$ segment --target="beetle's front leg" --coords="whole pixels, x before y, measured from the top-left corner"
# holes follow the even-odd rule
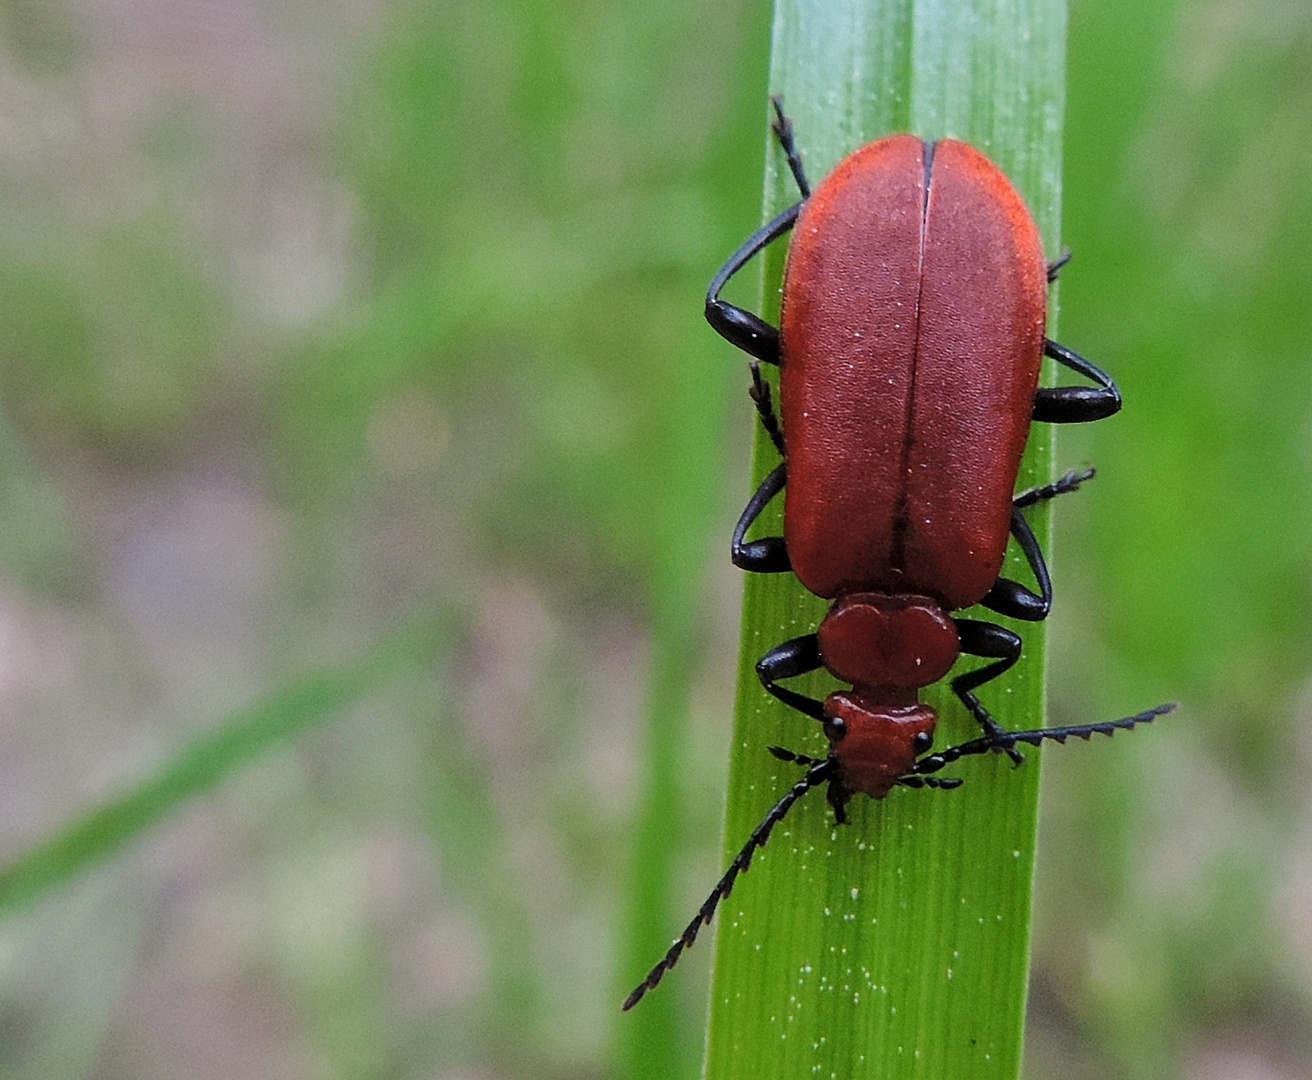
[[[821,701],[777,685],[777,680],[805,674],[823,667],[817,636],[813,633],[784,642],[770,650],[756,663],[756,672],[764,688],[779,700],[804,714],[822,722],[824,718],[824,705]]]
[[[973,691],[978,687],[998,677],[1011,668],[1020,658],[1023,643],[1019,635],[997,624],[965,619],[953,619],[959,634],[962,653],[989,658],[996,658],[996,662],[952,679],[951,688],[981,726],[988,737],[997,738],[1005,733]],[[1016,765],[1022,764],[1024,758],[1013,746],[1008,746],[1006,751]]]

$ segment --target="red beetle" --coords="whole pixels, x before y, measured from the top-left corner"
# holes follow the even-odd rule
[[[1049,613],[1053,591],[1044,558],[1021,508],[1078,488],[1092,470],[1016,496],[1014,486],[1032,420],[1055,423],[1097,421],[1120,410],[1120,393],[1106,373],[1045,336],[1047,287],[1064,261],[1046,263],[1039,232],[1020,195],[996,166],[966,143],[901,135],[875,141],[846,158],[812,194],[778,97],[774,128],[804,199],[758,231],[726,263],[709,287],[705,314],[718,333],[754,357],[752,395],[765,428],[784,458],[751,498],[733,533],[732,560],[743,569],[763,573],[793,572],[810,591],[834,602],[816,631],[772,648],[755,666],[766,691],[822,724],[830,754],[820,760],[771,747],[776,756],[808,767],[805,775],[766,816],[680,938],[623,1005],[628,1010],[671,968],[796,799],[823,783],[839,824],[854,792],[882,799],[894,786],[952,788],[963,781],[928,775],[967,755],[999,750],[1023,761],[1015,746],[1127,729],[1171,710],[1171,704],[1107,723],[1019,732],[1001,729],[973,691],[1017,663],[1022,638],[1001,625],[949,615],[976,604],[1017,620],[1042,620]],[[718,297],[727,282],[749,259],[791,228],[793,232],[783,289],[780,330]],[[962,652],[995,661],[952,680],[951,688],[983,728],[983,737],[931,755],[937,714],[919,701],[919,690],[946,676]],[[821,667],[853,688],[817,701],[778,683]],[[787,485],[783,536],[746,541],[749,526]],[[1014,537],[1034,573],[1039,593],[1000,576],[1009,536]],[[1044,354],[1096,384],[1042,389],[1037,384]],[[781,428],[756,360],[780,365]]]

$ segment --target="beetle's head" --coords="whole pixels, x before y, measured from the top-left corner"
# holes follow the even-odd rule
[[[911,772],[918,757],[932,747],[938,716],[933,709],[913,701],[901,705],[877,704],[860,693],[839,691],[828,696],[824,706],[824,731],[831,744],[831,753],[839,768],[839,780],[845,789],[881,799],[903,777]]]

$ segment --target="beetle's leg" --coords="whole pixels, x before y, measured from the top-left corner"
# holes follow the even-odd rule
[[[964,781],[954,778],[923,777],[918,775],[908,775],[898,779],[894,783],[911,788],[932,788],[944,790],[950,790],[960,787]]]
[[[785,642],[771,650],[756,663],[756,671],[765,689],[771,694],[791,707],[819,721],[824,722],[824,703],[818,700],[777,685],[776,680],[798,676],[818,669],[823,666],[817,635],[812,633]],[[846,806],[852,794],[836,772],[829,783],[828,798],[837,824],[847,824]],[[778,747],[771,747],[769,751],[781,760],[798,762],[813,768],[824,760],[797,754]]]
[[[810,196],[811,191],[809,183],[806,177],[800,155],[795,146],[793,124],[784,112],[782,95],[775,95],[770,99],[776,114],[776,120],[772,123],[772,127],[786,156],[789,167],[804,199]]]
[[[754,314],[720,299],[719,294],[733,275],[766,246],[793,227],[801,207],[800,202],[785,210],[770,222],[758,229],[729,259],[715,276],[708,289],[705,311],[706,317],[714,329],[734,345],[760,360],[778,365],[780,356],[778,330]],[[782,111],[782,99],[777,96],[771,99],[776,113],[773,129],[785,153],[791,171],[805,200],[811,192],[794,140],[792,123]]]
[[[1047,280],[1050,284],[1056,281],[1061,270],[1072,259],[1072,253],[1070,249],[1066,247],[1058,257],[1058,258],[1047,264]]]
[[[750,365],[752,384],[749,388],[749,395],[755,405],[763,427],[781,456],[785,456],[783,435],[778,418],[774,410],[771,387],[761,374],[759,363],[754,359]]]
[[[1078,472],[1073,470],[1069,471],[1056,481],[1038,488],[1030,489],[1015,496],[1013,500],[1013,507],[1022,508],[1078,490],[1081,485],[1095,477],[1097,471],[1092,467]]]
[[[1022,549],[1040,587],[1039,595],[1011,579],[999,578],[980,604],[1005,616],[1026,621],[1040,621],[1049,615],[1052,599],[1051,580],[1041,548],[1028,523],[1020,512],[1022,508],[1077,490],[1081,484],[1093,478],[1096,471],[1091,468],[1080,472],[1070,471],[1053,483],[1023,492],[1014,498],[1010,531]]]
[[[988,738],[1003,739],[1007,733],[993,718],[974,692],[975,688],[998,677],[1012,667],[1021,656],[1022,639],[1012,631],[996,624],[966,619],[953,619],[960,637],[962,652],[969,655],[996,658],[996,662],[952,679],[951,688],[984,730]],[[1023,757],[1011,744],[1005,750],[1016,764],[1023,763]]]
[[[784,537],[768,537],[753,541],[745,541],[745,534],[769,502],[782,490],[786,483],[786,463],[781,463],[766,477],[745,508],[734,530],[731,549],[731,560],[741,569],[761,573],[779,573],[789,571],[791,567]]]
[[[813,633],[784,642],[767,652],[757,663],[755,669],[764,688],[771,694],[791,707],[816,720],[824,721],[824,705],[821,701],[777,685],[777,680],[801,675],[819,669],[822,665],[817,635]]]
[[[708,289],[705,311],[706,318],[713,328],[732,344],[760,360],[778,365],[780,356],[779,331],[758,316],[719,299],[719,294],[731,277],[768,244],[792,228],[801,206],[798,202],[754,233],[729,259],[715,276]]]
[[[1051,580],[1042,551],[1032,530],[1020,509],[1013,504],[1010,530],[1025,556],[1040,588],[1039,594],[1010,579],[998,578],[988,594],[980,601],[983,606],[1005,616],[1026,621],[1038,621],[1046,618],[1050,611],[1052,600]]]
[[[1078,386],[1044,388],[1037,390],[1032,416],[1035,421],[1053,423],[1091,422],[1111,416],[1120,410],[1122,402],[1118,388],[1110,376],[1081,356],[1048,339],[1045,343],[1045,354],[1065,366],[1097,383],[1094,387]]]
[[[775,745],[767,748],[770,753],[779,760],[808,767],[820,764],[827,759],[817,758],[797,753]]]
[[[835,817],[835,824],[844,825],[848,823],[845,808],[853,793],[850,789],[845,787],[838,773],[836,771],[830,778],[827,794],[827,798]]]

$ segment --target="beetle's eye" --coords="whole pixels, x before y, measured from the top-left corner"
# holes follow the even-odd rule
[[[916,735],[913,741],[913,746],[914,750],[917,754],[926,752],[930,749],[933,743],[933,737],[930,733],[922,731]]]
[[[847,734],[847,726],[845,722],[842,718],[830,718],[825,720],[824,725],[825,734],[831,741],[835,742],[841,740]]]

